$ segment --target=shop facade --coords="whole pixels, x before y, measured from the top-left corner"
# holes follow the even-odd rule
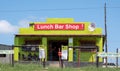
[[[90,22],[74,22],[74,19],[72,18],[48,18],[47,17],[46,22],[32,22],[30,23],[28,28],[21,28],[19,29],[19,33],[15,35],[14,44],[15,45],[17,46],[22,45],[40,45],[44,46],[43,48],[45,51],[45,55],[46,61],[58,61],[59,59],[58,53],[59,49],[62,51],[62,46],[79,46],[83,46],[87,49],[85,50],[81,50],[80,53],[80,61],[91,62],[95,62],[96,60],[96,49],[88,49],[85,47],[93,47],[97,46],[99,50],[99,52],[103,52],[104,36],[102,34],[102,28],[95,27],[95,24],[94,24]],[[39,60],[39,47],[31,47],[33,48],[25,47],[14,47],[14,59],[15,61],[24,60]],[[69,48],[68,50],[69,52],[67,60],[71,62],[72,61],[77,61],[79,59],[78,56],[78,52],[77,48],[75,51],[73,48]],[[102,58],[100,58],[99,61],[102,62]],[[33,57],[29,58],[30,54]]]

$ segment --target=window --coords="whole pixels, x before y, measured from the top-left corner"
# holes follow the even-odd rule
[[[29,45],[27,48],[27,46],[23,46],[22,49],[24,51],[37,51],[38,53],[39,49],[39,48],[35,46],[31,47],[28,47],[31,45],[40,45],[40,43],[41,45],[40,40],[26,40],[24,45]]]
[[[0,57],[6,57],[6,54],[0,54]]]
[[[96,49],[91,49],[87,48],[89,49],[81,49],[82,52],[96,52]]]
[[[83,46],[95,46],[96,42],[95,44],[95,41],[80,41],[82,47]]]
[[[83,46],[85,48],[80,50],[83,52],[95,52],[97,50],[95,49],[91,49],[91,47],[95,47],[96,45],[95,41],[87,41],[83,40],[85,41],[80,41],[81,46]]]

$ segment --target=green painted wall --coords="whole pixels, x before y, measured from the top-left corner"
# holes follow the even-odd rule
[[[42,40],[42,45],[44,46],[46,58],[47,60],[47,37],[43,37]]]
[[[69,48],[69,56],[68,61],[73,61],[73,48]],[[68,40],[68,46],[73,46],[73,37],[70,37]]]
[[[99,52],[103,52],[103,38],[102,37],[97,39],[97,44],[96,44],[99,48]],[[99,58],[100,62],[102,62],[102,58]]]
[[[14,60],[17,61],[18,61],[18,57],[19,49],[18,47],[14,47]],[[19,45],[19,38],[17,36],[14,41],[15,43],[14,42],[15,45]]]
[[[96,41],[96,46],[100,47],[99,48],[99,52],[103,52],[103,38],[101,37],[76,37],[74,40],[74,46],[80,46],[80,40],[87,40],[85,41],[91,40]],[[84,52],[80,52],[80,59],[83,63],[84,61],[95,62],[96,60],[96,53]],[[78,50],[75,50],[76,54],[76,56],[74,57],[76,57],[74,61],[77,61],[78,59]],[[100,62],[102,62],[102,58],[99,58]]]

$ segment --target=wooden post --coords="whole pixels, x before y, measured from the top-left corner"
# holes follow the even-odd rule
[[[61,68],[63,68],[63,60],[61,58]]]
[[[78,52],[78,67],[80,67],[80,51],[81,51],[79,47]]]
[[[59,60],[59,65],[61,68],[61,60],[60,51],[60,47],[58,52]]]
[[[43,60],[43,68],[47,67],[46,66],[45,61],[45,57]]]
[[[99,56],[96,56],[96,66],[98,69],[99,65]],[[96,55],[99,51],[99,48],[97,46],[97,50]]]
[[[14,53],[12,55],[12,67],[14,67]],[[12,44],[12,50],[14,51],[14,46]]]

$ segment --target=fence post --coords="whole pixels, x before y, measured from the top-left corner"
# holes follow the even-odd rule
[[[14,53],[12,55],[12,67],[14,67]],[[14,46],[12,44],[12,50],[14,51]]]
[[[47,67],[46,66],[45,63],[46,65],[45,61],[45,57],[43,60],[43,68]]]
[[[60,49],[60,47],[58,51],[59,61],[59,66],[62,67],[62,63],[61,54],[62,56]]]
[[[99,65],[99,56],[96,56],[96,66],[98,69]],[[96,55],[99,51],[99,48],[97,46],[97,52]]]
[[[80,67],[80,53],[81,49],[79,47],[78,52],[78,67]]]

